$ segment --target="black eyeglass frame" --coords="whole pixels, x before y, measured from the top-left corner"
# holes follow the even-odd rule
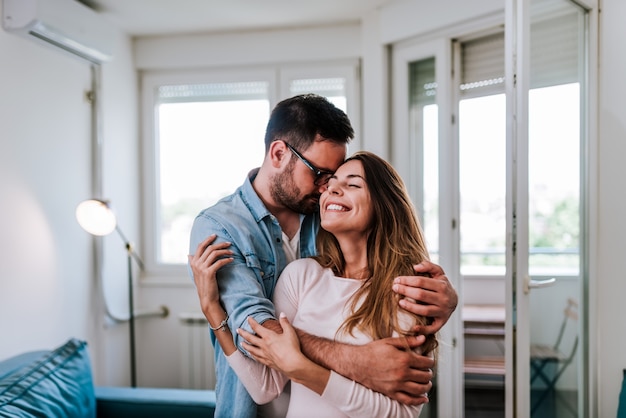
[[[286,146],[291,150],[291,152],[295,155],[314,173],[315,177],[314,184],[318,186],[321,186],[326,184],[335,173],[330,171],[320,169],[315,166],[303,156],[292,146],[289,143],[285,142]]]

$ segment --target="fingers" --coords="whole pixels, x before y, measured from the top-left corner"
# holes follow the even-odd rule
[[[422,345],[425,341],[425,335],[415,335],[417,336],[401,337],[390,337],[385,339],[389,344],[394,346],[399,349],[407,349],[411,350],[416,348]]]
[[[425,304],[417,303],[411,299],[405,298],[407,299],[402,299],[398,302],[401,307],[406,310],[416,315],[427,317],[435,317],[441,314],[441,309],[437,305],[431,304]],[[419,292],[412,292],[417,294],[415,295],[419,295]],[[418,296],[417,300],[420,300]],[[424,298],[420,298],[423,300]]]
[[[430,325],[415,325],[413,328],[413,332],[420,334],[434,334],[442,328],[445,323],[443,319],[435,317]]]
[[[411,405],[415,406],[427,403],[429,402],[429,398],[426,394],[414,396],[404,392],[397,392],[393,398],[403,404],[407,405]]]
[[[266,345],[262,335],[269,337],[274,331],[267,329],[251,317],[249,317],[248,322],[256,334],[251,333],[239,327],[236,331],[243,340],[241,343],[242,348],[248,352],[254,359],[268,366],[272,367],[273,364],[265,351],[266,349]]]
[[[421,263],[414,266],[414,271],[419,275],[425,275],[429,277],[434,277],[445,274],[442,268],[438,265],[424,259]]]
[[[232,260],[230,256],[234,253],[227,248],[232,244],[230,242],[224,242],[213,244],[213,243],[217,238],[217,234],[212,234],[199,244],[196,250],[195,254],[188,256],[190,266],[195,275],[202,273],[212,274]],[[228,261],[223,261],[225,257]]]
[[[433,330],[437,330],[444,325],[447,320],[456,307],[458,302],[458,297],[453,287],[449,281],[441,267],[428,261],[425,261],[413,267],[417,274],[425,274],[430,277],[418,276],[401,276],[394,279],[393,290],[397,293],[404,296],[399,302],[400,306],[404,309],[417,315],[428,317],[443,319],[443,321],[437,321],[430,324],[428,329]]]
[[[430,402],[429,401],[428,397],[428,393],[432,388],[432,382],[421,383],[417,383],[414,381],[408,381],[404,383],[402,391],[395,394],[394,398],[399,401],[405,404],[410,405],[418,405]]]
[[[289,320],[284,312],[279,313],[279,322],[282,328],[283,332],[293,334],[295,334],[295,330],[291,324],[290,324]]]
[[[399,349],[403,350],[410,351],[412,355],[409,361],[409,367],[416,369],[413,376],[411,376],[411,380],[420,382],[426,384],[433,378],[432,369],[435,364],[434,358],[418,354],[411,350],[413,350],[423,345],[426,339],[425,335],[414,335],[416,336],[400,337],[390,337],[384,339],[386,343],[394,346]],[[415,377],[421,377],[422,380],[415,380]]]
[[[256,334],[261,336],[262,337],[264,331],[264,327],[257,322],[253,317],[248,317],[247,319],[252,329]]]
[[[451,285],[445,275],[440,275],[435,277],[413,276],[399,276],[394,279],[393,286],[399,286],[399,288],[417,288],[432,292],[440,291]]]
[[[263,339],[264,338],[269,338],[274,335],[279,333],[272,329],[265,326],[268,322],[271,322],[271,320],[266,321],[263,325],[259,324],[253,317],[248,317],[247,319],[252,329],[255,334],[255,338]],[[245,329],[241,331],[246,332]],[[247,333],[251,336],[253,334]]]
[[[216,240],[217,236],[216,234],[212,234],[209,236],[197,246],[194,256],[195,259],[201,259],[205,258],[206,249],[210,246],[210,244]]]
[[[260,338],[256,335],[245,330],[246,329],[238,328],[236,331],[245,341],[246,342],[251,345],[256,346],[258,345]]]
[[[401,390],[392,394],[392,398],[406,405],[419,405],[429,402],[428,393],[432,388],[432,372],[426,371],[414,370],[411,375],[410,380],[406,380],[402,382]]]
[[[212,234],[203,241],[197,246],[195,254],[191,258],[195,260],[200,260],[200,262],[206,262],[210,258],[215,259],[215,256],[211,257],[215,251],[219,251],[223,254],[224,249],[228,248],[232,244],[229,242],[222,242],[217,244],[211,245],[217,238],[217,234]]]

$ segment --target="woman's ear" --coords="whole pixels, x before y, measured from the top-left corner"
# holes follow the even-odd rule
[[[270,148],[268,154],[271,160],[273,167],[278,168],[285,164],[289,162],[290,153],[284,141],[280,140],[275,140],[270,144]]]

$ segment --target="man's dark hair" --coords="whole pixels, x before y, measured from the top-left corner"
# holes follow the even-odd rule
[[[316,94],[303,94],[286,99],[278,103],[272,111],[267,127],[265,137],[265,147],[267,152],[271,143],[277,140],[285,140],[298,150],[304,151],[310,147],[318,134],[326,140],[343,144],[349,143],[354,136],[354,131],[346,114],[324,97]]]

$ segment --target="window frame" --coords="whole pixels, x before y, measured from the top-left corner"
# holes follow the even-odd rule
[[[289,90],[289,81],[297,79],[343,77],[346,81],[347,113],[355,130],[355,139],[350,147],[360,149],[360,118],[359,81],[360,64],[358,60],[343,60],[331,62],[304,64],[287,64],[261,67],[252,69],[247,67],[193,70],[145,71],[140,76],[141,87],[142,143],[142,207],[142,257],[146,266],[141,276],[144,283],[177,285],[184,284],[192,285],[186,264],[173,264],[158,262],[158,256],[160,213],[158,172],[159,163],[158,159],[159,151],[156,139],[157,117],[156,106],[158,102],[157,88],[163,85],[220,83],[252,81],[266,81],[270,87],[268,96],[271,110],[281,99],[293,96]]]

